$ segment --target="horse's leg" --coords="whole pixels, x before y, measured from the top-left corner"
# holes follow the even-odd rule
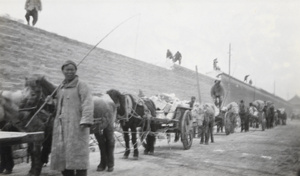
[[[154,153],[154,148],[155,150],[154,144],[155,146],[156,136],[153,134],[148,135],[149,137],[149,155],[153,155]]]
[[[214,139],[213,132],[214,123],[212,121],[209,128],[209,129],[211,137],[211,143],[214,143]]]
[[[270,118],[269,113],[266,119],[267,121],[267,129],[269,129],[271,125],[270,124]]]
[[[272,113],[271,120],[271,127],[272,129],[275,125],[274,124],[274,115]]]
[[[105,142],[105,138],[104,137],[103,132],[97,132],[94,134],[98,142],[98,144],[100,151],[100,162],[98,166],[97,167],[97,171],[102,171],[106,169],[107,163],[106,164],[107,159],[106,156],[107,150]]]
[[[201,135],[200,144],[203,144],[204,140],[205,131],[205,127],[206,126],[202,125]]]
[[[124,139],[125,143],[125,152],[123,156],[123,159],[127,159],[130,153],[129,138],[129,128],[125,125],[126,126],[122,126]]]
[[[193,125],[193,138],[196,138],[196,132],[197,130],[196,129],[197,127]]]
[[[148,143],[149,149],[149,154],[152,155],[153,155],[154,151],[154,147],[156,139],[156,137],[154,133],[150,134],[148,134],[148,138],[149,144]],[[151,132],[155,132],[156,130],[154,124],[150,124],[151,128]],[[150,121],[147,122],[150,123]]]
[[[141,139],[146,141],[147,142],[142,141],[143,143],[144,149],[145,147],[144,154],[147,155],[148,155],[150,151],[150,147],[151,143],[150,145],[151,141],[150,141],[151,139],[149,138],[149,134],[147,133],[149,129],[147,129],[148,123],[147,125],[148,121],[146,121],[143,129],[142,137]]]
[[[43,163],[41,161],[41,144],[37,142],[35,143],[30,143],[29,146],[31,146],[30,153],[32,162],[31,164],[31,168],[28,174],[28,176],[39,176],[41,172]]]
[[[134,153],[133,155],[134,159],[138,159],[139,154],[138,149],[137,145],[138,147],[137,140],[137,131],[135,126],[134,126],[130,128],[131,130],[132,142],[134,149]]]
[[[106,140],[106,144],[107,154],[106,152],[107,164],[108,170],[106,171],[112,172],[114,168],[114,150],[115,146],[114,129],[113,124],[109,125],[104,131],[104,133]]]
[[[209,139],[209,127],[208,123],[205,127],[204,132],[205,130],[205,144],[208,145]]]
[[[14,166],[14,163],[12,151],[12,146],[10,145],[0,145],[0,149],[1,161],[0,167],[1,173],[5,170],[7,170],[7,172],[11,172]]]
[[[224,118],[222,118],[221,123],[221,131],[223,134],[223,129],[224,125],[225,121],[224,123]]]
[[[245,132],[248,132],[249,130],[249,116],[247,113],[245,117],[245,123],[244,121],[245,125]]]
[[[51,152],[52,139],[52,135],[50,134],[49,133],[47,137],[46,135],[46,140],[43,142],[42,147],[43,145],[41,155],[41,161],[43,165],[48,163],[49,159],[49,155]]]
[[[202,125],[198,125],[197,127],[198,129],[198,133],[197,137],[200,138],[201,138],[202,130]]]
[[[34,160],[35,158],[31,156],[33,156],[33,144],[32,143],[28,143],[27,154],[28,152],[27,158],[27,162],[29,162],[29,157],[31,157],[30,160],[31,158],[31,166],[27,176],[33,176],[34,175],[34,171],[33,166]]]

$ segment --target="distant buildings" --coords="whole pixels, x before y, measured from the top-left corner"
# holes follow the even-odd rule
[[[293,98],[288,101],[292,106],[292,112],[296,114],[300,114],[300,97],[297,95],[296,94]]]

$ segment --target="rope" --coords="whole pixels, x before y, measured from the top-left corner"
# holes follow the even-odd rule
[[[135,15],[134,15],[130,17],[123,21],[115,27],[100,40],[97,44],[93,46],[83,58],[77,65],[77,67],[81,64],[94,49],[106,38],[114,31],[118,28],[123,24],[125,23],[136,16],[140,15],[141,14],[137,14]],[[29,127],[28,126],[34,118],[35,118],[39,111],[41,111],[43,107],[47,104],[47,101],[44,102],[44,103],[36,112],[31,118],[27,124],[26,123],[25,127]],[[60,87],[61,87],[62,83],[58,86],[57,86],[55,90],[51,93],[50,97],[54,97],[53,96]]]
[[[114,134],[117,140],[121,145],[121,146],[125,148],[125,152],[128,151],[132,150],[130,149],[135,149],[134,146],[134,144],[135,146],[138,142],[138,139],[132,146],[134,147],[131,147],[127,149],[126,147],[119,139],[120,136],[118,136],[115,134]],[[144,141],[146,144],[145,140],[149,133],[149,131],[147,131],[147,133],[145,132],[140,136],[142,136],[146,133],[146,137],[145,135],[144,140],[143,139],[137,147],[137,150],[143,143]],[[120,152],[113,153],[115,154],[124,153],[124,151]],[[126,134],[126,132],[129,133],[128,131],[124,131]],[[131,132],[134,133],[139,133],[137,132]]]

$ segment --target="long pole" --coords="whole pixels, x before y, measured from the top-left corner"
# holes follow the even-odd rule
[[[228,52],[229,56],[229,64],[228,77],[227,92],[226,90],[225,96],[222,102],[221,107],[222,108],[225,103],[225,102],[229,96],[230,89],[231,75],[230,77],[231,62],[231,42],[229,45],[229,54]]]
[[[222,103],[222,107],[223,105],[225,102],[225,101],[229,96],[230,90],[231,76],[230,77],[231,71],[231,42],[229,45],[229,54],[228,52],[229,56],[229,66],[228,77],[229,75],[228,88],[227,93],[225,95],[224,101]]]
[[[254,92],[253,102],[254,100],[255,102],[255,95],[256,97],[255,93],[256,95],[256,90],[255,86],[253,86]]]
[[[229,45],[229,77],[231,73],[231,42]]]
[[[198,70],[197,65],[195,66],[196,72],[197,86],[198,94],[199,102],[201,105],[201,97],[200,86],[199,81]]]
[[[274,90],[273,94],[275,95],[276,85],[275,79],[274,81]]]
[[[97,44],[93,46],[94,47],[90,49],[87,53],[77,65],[77,67],[81,64],[94,49],[106,38],[114,31],[123,24],[125,23],[136,16],[140,15],[141,14],[138,14],[134,15],[128,18],[120,23],[116,26],[108,33],[102,38],[101,39]],[[25,126],[26,129],[28,126],[36,116],[42,109],[47,103],[47,101],[45,101],[41,106],[35,113],[28,122]],[[51,93],[50,97],[52,97],[56,92],[61,85],[61,84]]]

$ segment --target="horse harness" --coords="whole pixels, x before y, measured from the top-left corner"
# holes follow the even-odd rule
[[[146,105],[143,99],[139,97],[138,97],[135,102],[134,99],[130,94],[123,94],[125,97],[125,116],[127,117],[123,118],[118,118],[118,120],[123,121],[123,123],[127,122],[133,117],[141,120],[140,124],[138,125],[142,125],[144,128],[145,122],[146,120],[150,121],[152,116],[151,117],[151,113],[149,109]],[[144,110],[144,115],[142,118],[136,111],[136,110],[138,106],[143,106]],[[130,100],[132,105],[132,106],[128,106],[128,104],[127,100]],[[150,129],[150,123],[148,123],[148,125],[147,129]],[[134,107],[133,106],[133,104],[135,104]],[[128,114],[126,113],[129,112]]]

